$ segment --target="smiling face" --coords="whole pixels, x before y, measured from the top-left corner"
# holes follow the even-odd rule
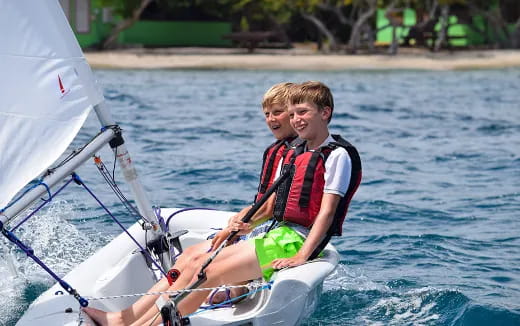
[[[275,138],[279,140],[287,138],[292,136],[296,136],[296,133],[292,127],[290,123],[289,115],[287,111],[283,105],[278,104],[274,104],[263,109],[266,123]]]
[[[299,137],[307,141],[308,146],[310,149],[314,149],[323,143],[328,136],[328,122],[331,115],[331,107],[325,107],[320,110],[313,103],[303,102],[305,103],[293,104],[288,105],[288,112],[291,125],[297,133]]]

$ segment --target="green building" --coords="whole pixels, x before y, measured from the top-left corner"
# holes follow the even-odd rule
[[[450,45],[456,47],[462,47],[480,45],[484,44],[485,40],[482,36],[475,32],[475,29],[471,28],[468,24],[460,24],[456,16],[449,16],[447,35],[447,39]],[[386,45],[392,43],[392,29],[389,25],[389,21],[385,16],[385,9],[378,9],[377,14],[377,25],[378,31],[377,36],[377,43],[381,45]],[[410,27],[416,24],[417,19],[415,10],[411,9],[404,9],[402,16],[402,27],[397,27],[396,34],[400,44],[408,34]],[[472,25],[477,27],[480,29],[484,29],[485,22],[482,17],[472,17]],[[441,23],[439,22],[434,26],[434,31],[438,32],[441,28]],[[378,30],[384,26],[389,26],[380,30]],[[432,42],[430,38],[429,43]]]
[[[119,34],[118,43],[125,45],[138,45],[154,47],[193,46],[231,46],[231,40],[222,39],[224,35],[231,33],[231,23],[227,22],[170,21],[153,21],[141,20]],[[122,18],[112,15],[112,8],[98,7],[93,0],[59,0],[62,7],[71,25],[82,48],[94,47],[107,37],[114,26]]]

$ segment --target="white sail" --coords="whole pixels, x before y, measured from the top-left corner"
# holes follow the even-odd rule
[[[6,206],[19,190],[48,168],[66,149],[81,127],[92,107],[104,100],[65,16],[57,0],[0,0],[0,209]]]

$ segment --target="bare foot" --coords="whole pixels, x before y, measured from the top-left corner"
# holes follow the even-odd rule
[[[117,312],[107,312],[97,309],[89,307],[81,308],[95,323],[101,326],[113,326],[124,325],[121,314]]]
[[[230,299],[233,299],[246,293],[247,289],[248,288],[233,288],[231,289],[226,289],[230,292],[228,292],[225,290],[219,290],[219,291],[215,293],[210,295],[207,299],[207,303],[210,304],[219,304]],[[242,300],[240,299],[232,302],[237,303]]]

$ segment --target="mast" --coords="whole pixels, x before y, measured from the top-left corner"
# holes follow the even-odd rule
[[[141,183],[134,165],[121,133],[121,130],[114,121],[104,101],[94,106],[94,110],[103,128],[112,128],[116,125],[116,132],[115,136],[109,143],[122,170],[125,180],[130,187],[138,208],[139,212],[147,224],[143,224],[143,228],[152,232],[151,237],[148,238],[147,247],[155,247],[158,243],[162,243],[157,247],[162,248],[156,252],[159,257],[160,263],[165,271],[169,270],[174,264],[174,258],[170,253],[170,245],[169,234],[161,217],[156,215]]]
[[[125,180],[130,187],[140,213],[146,220],[151,223],[152,228],[155,237],[158,237],[161,233],[160,223],[152,208],[151,204],[138,177],[135,167],[125,144],[120,130],[116,134],[115,138],[110,142],[110,146],[116,155],[117,160],[122,170]],[[104,101],[93,107],[103,128],[116,125]]]

